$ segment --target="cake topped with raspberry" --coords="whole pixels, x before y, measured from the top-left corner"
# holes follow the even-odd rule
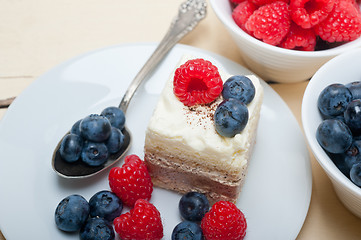
[[[145,161],[154,185],[182,193],[193,191],[205,193],[211,202],[225,200],[235,202],[238,197],[244,179],[254,143],[263,96],[263,89],[257,77],[252,75],[244,76],[232,76],[220,72],[218,68],[209,61],[202,59],[192,59],[184,57],[165,85],[149,123],[146,131],[145,144]]]

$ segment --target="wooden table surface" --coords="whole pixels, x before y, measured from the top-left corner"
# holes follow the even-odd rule
[[[33,1],[15,0],[0,0],[0,99],[8,98],[19,95],[28,86],[43,73],[57,65],[75,56],[104,47],[125,43],[144,42],[159,42],[166,31],[182,0],[154,0],[150,1],[144,0],[131,1],[119,0],[89,1],[57,0],[50,1],[42,0]],[[297,239],[301,240],[318,239],[361,239],[361,220],[349,212],[338,199],[327,176],[310,152],[313,182],[312,198],[306,219]],[[180,43],[211,51],[242,64],[241,56],[235,44],[209,6],[207,16],[196,29],[183,39]],[[285,101],[295,116],[301,128],[301,105],[302,97],[308,82],[285,84],[274,83],[270,85]],[[0,109],[0,120],[6,113],[6,109]],[[0,218],[8,218],[12,216],[4,216],[0,214]],[[27,224],[19,221],[19,231],[22,224]],[[7,229],[1,229],[5,236]],[[0,233],[0,240],[5,239]]]

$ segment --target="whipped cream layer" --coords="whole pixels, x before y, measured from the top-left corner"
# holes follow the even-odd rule
[[[263,97],[263,89],[257,77],[252,75],[247,75],[252,81],[256,89],[256,93],[252,102],[247,105],[249,113],[249,120],[244,130],[232,138],[223,137],[216,132],[213,116],[217,106],[224,100],[220,95],[215,101],[208,105],[198,105],[189,107],[180,102],[173,92],[173,84],[174,72],[170,77],[165,86],[149,123],[146,135],[146,144],[149,149],[156,142],[154,147],[160,151],[171,151],[173,155],[187,159],[194,164],[207,165],[211,169],[215,169],[238,175],[247,164],[249,149],[253,146],[259,115]],[[219,71],[223,82],[225,82],[231,75],[226,74]],[[182,59],[180,64],[191,58],[187,57]]]

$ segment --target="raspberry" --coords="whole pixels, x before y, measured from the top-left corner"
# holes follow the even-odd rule
[[[122,167],[116,167],[112,168],[109,174],[109,184],[112,191],[122,200],[125,205],[132,207],[138,199],[150,200],[153,189],[153,184],[146,166],[142,160],[138,156],[134,155],[129,155],[125,157],[124,163]]]
[[[154,205],[143,199],[140,199],[136,201],[134,208],[130,210],[130,212],[125,213],[114,219],[114,229],[119,235],[121,240],[143,240],[147,239],[152,240],[160,240],[163,236],[163,227],[160,214],[156,207]]]
[[[315,49],[316,43],[316,36],[313,30],[311,29],[304,29],[294,23],[291,23],[291,27],[289,32],[281,43],[280,47],[288,49],[298,50],[305,51],[312,51]]]
[[[231,2],[237,4],[241,3],[245,1],[248,1],[246,0],[230,0]]]
[[[350,0],[359,13],[361,14],[361,0]]]
[[[290,28],[291,20],[288,3],[283,2],[279,1],[275,2],[261,6],[250,16],[245,26],[248,31],[255,37],[261,40],[266,43],[273,45],[278,45],[281,41],[287,34]]]
[[[216,66],[212,65],[212,63],[203,59],[192,59],[194,60],[189,60],[176,69],[173,83],[174,87],[173,90],[175,95],[184,105],[188,106],[192,106],[198,104],[205,104],[209,103],[213,101],[218,97],[221,92],[223,88],[223,83],[217,68]]]
[[[234,9],[232,13],[232,17],[237,25],[243,30],[247,32],[246,28],[245,27],[246,22],[248,19],[253,13],[257,8],[257,6],[250,1],[245,1],[241,3],[235,8]]]
[[[206,240],[240,240],[244,238],[246,234],[246,230],[247,226],[246,220],[242,212],[232,202],[224,201],[219,201],[214,204],[209,212],[205,214],[205,215],[201,222],[201,227]]]
[[[273,2],[280,1],[287,3],[291,2],[289,1],[291,0],[250,0],[252,3],[258,6],[260,6],[268,4]]]
[[[292,20],[303,28],[311,28],[326,19],[328,15],[333,9],[335,0],[292,0],[290,3],[291,14]]]
[[[357,39],[361,34],[361,15],[359,10],[355,8],[355,6],[353,2],[349,0],[336,0],[334,9],[329,14],[327,18],[322,22],[314,27],[315,32],[322,39],[329,42],[336,42],[351,41]]]

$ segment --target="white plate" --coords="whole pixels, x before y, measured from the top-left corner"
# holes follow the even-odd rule
[[[66,234],[57,229],[54,222],[54,211],[60,200],[71,194],[82,194],[88,201],[94,193],[109,188],[107,177],[109,170],[89,179],[77,180],[62,179],[52,170],[51,163],[52,152],[59,140],[75,121],[91,113],[99,113],[104,108],[111,105],[118,105],[129,83],[155,48],[155,44],[130,44],[106,48],[80,56],[56,67],[43,75],[17,97],[0,123],[0,227],[6,239],[79,239],[78,234]],[[237,205],[246,215],[248,226],[246,239],[295,239],[301,228],[309,208],[312,184],[312,178],[308,151],[298,124],[288,107],[271,87],[262,81],[265,91],[256,145],[245,184]],[[140,88],[131,103],[127,112],[127,125],[135,138],[130,152],[143,157],[143,145],[146,126],[165,82],[183,54],[188,54],[210,60],[218,67],[232,74],[250,74],[248,70],[237,64],[217,55],[189,46],[177,45],[160,65],[146,84]],[[181,221],[178,212],[178,202],[181,196],[175,193],[155,188],[151,201],[159,210],[163,219],[165,239],[169,239],[174,226]]]

